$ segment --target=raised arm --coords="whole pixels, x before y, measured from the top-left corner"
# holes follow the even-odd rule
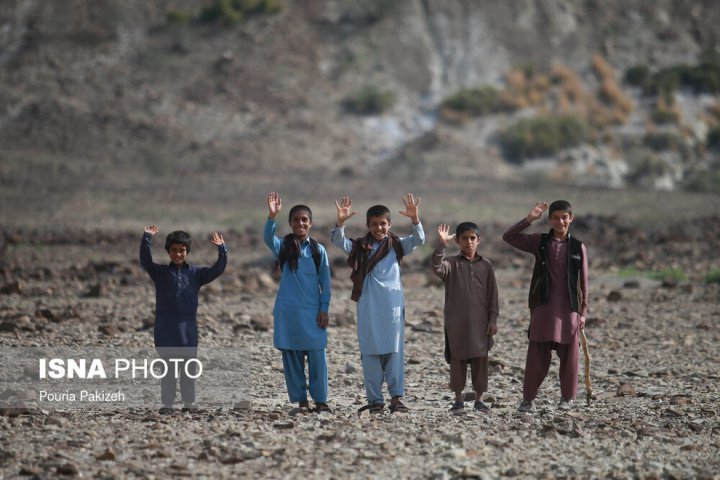
[[[152,279],[154,280],[156,276],[158,265],[155,264],[152,259],[151,247],[152,241],[152,237],[159,232],[159,228],[154,224],[145,227],[140,246],[139,258],[142,266]]]
[[[223,273],[227,264],[227,251],[223,237],[219,232],[213,232],[210,242],[217,246],[218,253],[218,257],[215,263],[210,267],[201,268],[198,274],[201,285],[202,284],[210,283]]]
[[[425,236],[423,228],[419,218],[419,208],[420,198],[415,199],[411,192],[402,198],[406,210],[398,212],[402,215],[411,219],[413,227],[413,232],[410,236],[402,238],[401,242],[405,256],[409,254],[425,242]]]
[[[455,234],[449,235],[449,225],[443,224],[438,225],[438,243],[433,253],[432,264],[433,271],[435,275],[444,280],[449,273],[450,267],[449,263],[445,258],[445,250],[449,240],[455,237]]]
[[[282,200],[278,193],[272,191],[268,196],[267,201],[269,214],[264,229],[264,242],[277,258],[279,256],[282,240],[275,235],[277,227],[276,218],[282,207]]]
[[[540,239],[540,235],[536,234],[524,234],[521,232],[531,225],[532,222],[542,217],[542,214],[548,209],[548,202],[537,202],[525,218],[519,221],[503,234],[503,240],[518,249],[531,253],[535,253],[539,247]]]
[[[344,222],[359,212],[352,210],[352,201],[350,197],[345,196],[340,200],[335,202],[337,213],[337,220],[336,227],[331,232],[331,240],[334,246],[343,250],[347,255],[352,251],[352,241],[345,236],[344,227]]]

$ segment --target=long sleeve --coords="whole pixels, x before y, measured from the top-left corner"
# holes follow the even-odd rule
[[[331,298],[331,274],[329,266],[329,262],[326,249],[322,248],[321,251],[321,261],[319,275],[319,279],[321,292],[320,301],[320,311],[327,313],[328,311]]]
[[[499,302],[497,284],[496,279],[492,265],[490,265],[487,275],[487,288],[488,310],[488,319],[489,323],[496,323],[499,315]]]
[[[155,280],[157,276],[157,265],[153,262],[152,258],[151,247],[152,239],[152,235],[148,233],[144,233],[141,241],[139,255],[140,262],[142,266],[153,280]]]
[[[436,276],[444,280],[447,276],[450,269],[450,265],[445,258],[445,247],[442,243],[438,243],[438,245],[433,252],[432,262],[432,266],[433,272]]]
[[[418,225],[413,224],[413,233],[409,236],[405,237],[401,239],[401,244],[403,248],[404,255],[408,255],[425,242],[425,236],[423,228],[421,223],[416,224]]]
[[[529,253],[534,253],[538,250],[540,241],[540,234],[524,234],[521,232],[532,224],[523,218],[503,234],[503,240],[514,247]]]
[[[213,266],[201,268],[198,273],[198,278],[203,285],[211,282],[221,275],[225,270],[227,263],[227,251],[225,243],[217,246],[218,252],[218,258]]]
[[[343,250],[346,254],[350,254],[353,246],[352,241],[345,236],[345,229],[344,225],[342,226],[336,226],[331,232],[331,240],[334,246]]]
[[[277,221],[270,218],[268,218],[265,224],[264,231],[264,242],[277,258],[279,255],[282,242],[275,234],[277,227]]]

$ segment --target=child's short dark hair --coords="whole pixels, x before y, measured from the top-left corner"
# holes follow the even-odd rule
[[[455,234],[457,239],[460,235],[467,231],[474,231],[480,237],[480,230],[477,224],[470,222],[463,222],[456,226]]]
[[[310,208],[305,205],[299,204],[292,207],[289,212],[288,219],[289,223],[291,221],[294,214],[300,211],[305,211],[307,212],[310,219],[312,222],[312,212]]]
[[[567,201],[563,200],[556,200],[550,204],[548,211],[548,216],[550,216],[556,211],[561,211],[566,212],[572,215],[572,208],[571,204]]]
[[[191,238],[189,234],[185,232],[180,230],[176,230],[168,234],[166,238],[165,245],[165,250],[169,252],[170,247],[173,243],[185,245],[188,254],[190,252],[192,243]]]
[[[367,210],[366,217],[366,223],[369,223],[371,217],[379,217],[386,216],[389,222],[390,220],[390,210],[386,206],[382,205],[376,205],[371,207]]]

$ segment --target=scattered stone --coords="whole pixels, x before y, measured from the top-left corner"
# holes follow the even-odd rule
[[[107,324],[105,325],[101,325],[98,327],[98,331],[103,334],[109,336],[115,336],[119,334],[120,334],[120,329],[116,326],[111,324]]]
[[[108,447],[105,451],[95,456],[96,460],[103,461],[114,461],[116,460],[116,456],[113,450],[109,448]]]
[[[358,368],[357,365],[351,362],[347,362],[345,365],[345,373],[348,374],[353,374],[358,372]]]
[[[622,295],[620,291],[619,291],[614,290],[609,292],[606,298],[607,302],[617,302],[621,300],[622,299]]]
[[[89,291],[84,295],[87,298],[99,298],[107,296],[107,288],[103,283],[98,283],[90,287]]]
[[[14,332],[18,330],[18,326],[15,322],[9,321],[4,321],[0,323],[0,332]]]
[[[273,425],[274,428],[281,430],[287,430],[292,429],[295,427],[295,423],[291,421],[288,421],[284,422],[275,422]]]
[[[617,396],[634,396],[636,395],[636,391],[635,387],[631,384],[627,383],[622,383],[618,388],[617,392]]]
[[[633,279],[632,280],[628,280],[623,283],[623,287],[626,288],[631,289],[635,289],[640,288],[640,284],[639,280]]]
[[[21,294],[23,290],[21,283],[18,281],[14,281],[7,284],[0,288],[0,294],[4,294],[8,295],[13,294]]]
[[[56,472],[61,475],[75,476],[79,474],[79,470],[78,470],[77,466],[71,463],[66,463],[57,467]]]

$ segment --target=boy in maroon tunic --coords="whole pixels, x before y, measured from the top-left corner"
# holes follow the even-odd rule
[[[444,317],[446,348],[446,360],[450,365],[450,387],[455,394],[455,402],[450,411],[458,411],[464,408],[462,393],[466,384],[467,364],[471,366],[472,387],[476,394],[474,408],[480,411],[487,411],[488,407],[482,400],[483,393],[487,391],[488,383],[488,352],[492,345],[492,338],[497,332],[497,320],[499,311],[497,286],[492,264],[476,252],[479,242],[479,226],[470,222],[465,222],[458,225],[454,234],[449,236],[449,226],[443,224],[438,227],[439,242],[433,254],[433,271],[445,283],[445,294]],[[453,236],[460,249],[460,254],[446,257],[445,249],[449,241]]]
[[[548,206],[548,202],[537,202],[526,217],[509,229],[502,237],[506,242],[519,249],[535,255],[535,264],[531,281],[529,299],[531,318],[528,334],[529,340],[523,387],[523,400],[518,411],[530,413],[533,409],[533,402],[541,385],[549,370],[552,350],[555,350],[560,360],[559,372],[561,391],[560,409],[570,410],[578,387],[579,334],[585,323],[588,295],[588,260],[585,245],[568,232],[573,219],[572,208],[568,201],[558,200]],[[531,223],[540,218],[546,210],[552,228],[548,234],[522,234]]]

